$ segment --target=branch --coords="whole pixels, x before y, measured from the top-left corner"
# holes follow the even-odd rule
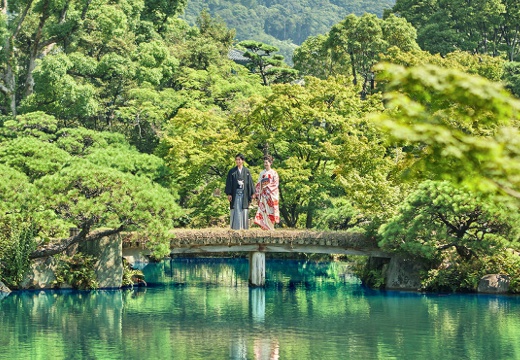
[[[78,235],[72,236],[68,238],[61,239],[59,242],[45,246],[36,250],[30,254],[29,258],[32,259],[46,257],[58,254],[63,252],[73,245],[77,243],[83,242],[94,241],[102,238],[108,236],[119,233],[124,230],[124,225],[121,225],[119,228],[106,230],[95,231],[88,235],[88,230],[85,228],[80,231]]]
[[[449,222],[446,218],[441,212],[437,212],[435,215],[441,220],[441,222],[445,224],[445,226],[452,230],[454,233],[458,235],[459,233],[459,229]]]
[[[0,93],[1,91],[4,95],[8,95],[10,92],[8,88],[1,84],[0,85]]]
[[[210,165],[209,170],[213,171],[213,175],[219,176],[220,177],[224,176],[224,173],[220,171],[221,170],[217,167],[212,165]]]
[[[18,24],[15,30],[11,36],[11,39],[16,39],[24,21],[32,5],[33,1],[34,0],[29,0],[31,1],[28,1],[27,5],[23,12]]]
[[[489,179],[492,183],[507,194],[517,199],[520,199],[520,192],[514,190],[501,184],[496,181],[492,179]]]

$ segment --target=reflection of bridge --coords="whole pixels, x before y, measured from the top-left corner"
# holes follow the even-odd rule
[[[388,258],[390,256],[379,249],[375,240],[367,238],[363,234],[336,231],[284,230],[266,231],[255,229],[237,231],[228,229],[212,228],[208,229],[175,229],[171,231],[172,237],[170,241],[171,254],[192,253],[203,253],[250,252],[250,284],[254,286],[263,286],[265,282],[265,252],[272,252],[315,253],[357,255]],[[128,237],[123,240],[123,249],[146,248],[145,242]]]

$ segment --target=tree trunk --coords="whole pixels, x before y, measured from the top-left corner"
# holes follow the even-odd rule
[[[350,52],[351,64],[353,79],[353,84],[356,85],[357,85],[357,75],[355,65],[355,58],[353,52]]]
[[[309,201],[308,207],[307,210],[306,223],[306,227],[307,229],[311,229],[312,228],[313,218],[315,208],[314,203],[313,201]]]
[[[42,35],[43,28],[49,16],[49,11],[48,13],[49,5],[49,0],[47,0],[43,5],[42,12],[37,30],[36,31],[30,51],[30,57],[28,66],[27,71],[27,75],[25,83],[25,91],[24,93],[26,97],[32,94],[34,86],[33,72],[35,68],[36,64],[36,58],[38,54],[40,46]]]
[[[15,65],[14,46],[15,40],[19,33],[23,23],[32,5],[33,0],[29,0],[27,3],[25,8],[21,15],[18,23],[4,45],[4,51],[7,62],[3,76],[4,85],[0,85],[0,90],[9,100],[9,105],[12,117],[16,117],[16,80],[14,70]],[[2,12],[6,14],[7,12],[7,0],[3,0]]]

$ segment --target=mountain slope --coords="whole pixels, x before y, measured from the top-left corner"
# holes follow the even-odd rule
[[[295,0],[291,1],[283,0],[190,0],[183,17],[191,24],[195,24],[196,19],[203,9],[207,9],[212,17],[219,17],[224,20],[228,27],[236,29],[236,40],[250,39],[260,41],[279,47],[282,53],[289,61],[292,54],[292,50],[310,36],[326,33],[330,30],[331,26],[337,23],[350,13],[361,15],[366,12],[373,13],[381,17],[384,9],[390,8],[395,4],[395,0]]]

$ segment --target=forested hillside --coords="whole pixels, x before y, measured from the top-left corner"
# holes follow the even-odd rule
[[[250,39],[264,42],[278,47],[283,55],[290,61],[294,47],[300,44],[311,35],[323,34],[329,31],[332,26],[351,13],[359,16],[366,12],[374,14],[381,17],[384,9],[390,9],[394,4],[396,0],[298,0],[294,1],[278,0],[189,0],[183,17],[191,24],[195,24],[197,18],[203,9],[208,9],[210,14],[222,18],[229,28],[235,29],[237,40],[243,40]]]

